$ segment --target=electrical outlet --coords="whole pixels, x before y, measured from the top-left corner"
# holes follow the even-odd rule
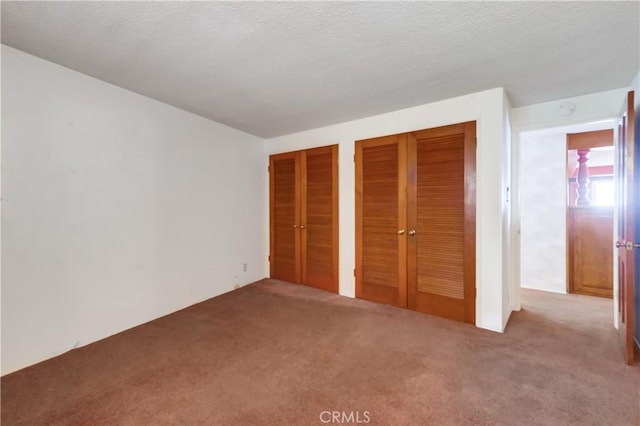
[[[243,272],[246,272],[247,270],[247,263],[243,263]]]

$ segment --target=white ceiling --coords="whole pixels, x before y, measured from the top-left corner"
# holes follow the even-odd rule
[[[507,88],[513,107],[628,86],[639,68],[640,13],[639,2],[238,2],[2,2],[2,43],[106,81],[265,138],[346,121],[500,86]]]

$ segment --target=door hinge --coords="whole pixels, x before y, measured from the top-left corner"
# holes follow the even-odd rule
[[[353,157],[353,161],[356,162],[356,156],[354,153]]]
[[[270,166],[268,166],[267,169],[268,173],[270,173]]]
[[[354,278],[356,275],[356,269],[353,270]]]
[[[270,263],[270,255],[268,255],[268,260]]]

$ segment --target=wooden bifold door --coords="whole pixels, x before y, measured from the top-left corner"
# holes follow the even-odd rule
[[[476,134],[475,121],[431,129],[365,140],[356,141],[356,297],[407,308],[443,317],[475,324],[475,166]]]
[[[272,278],[303,284],[334,292],[338,292],[338,198],[337,145],[280,154],[270,156],[270,274]]]

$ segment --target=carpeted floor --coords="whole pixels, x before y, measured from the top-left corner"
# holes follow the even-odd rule
[[[640,368],[625,365],[616,333],[611,326],[611,300],[523,291],[523,311],[513,314],[505,334],[489,332],[471,326],[392,307],[346,298],[302,286],[264,280],[1,378],[2,425],[74,424],[79,425],[311,425],[332,419],[333,411],[339,412],[336,420],[383,425],[460,425],[464,424],[543,425],[636,425],[640,423]]]

